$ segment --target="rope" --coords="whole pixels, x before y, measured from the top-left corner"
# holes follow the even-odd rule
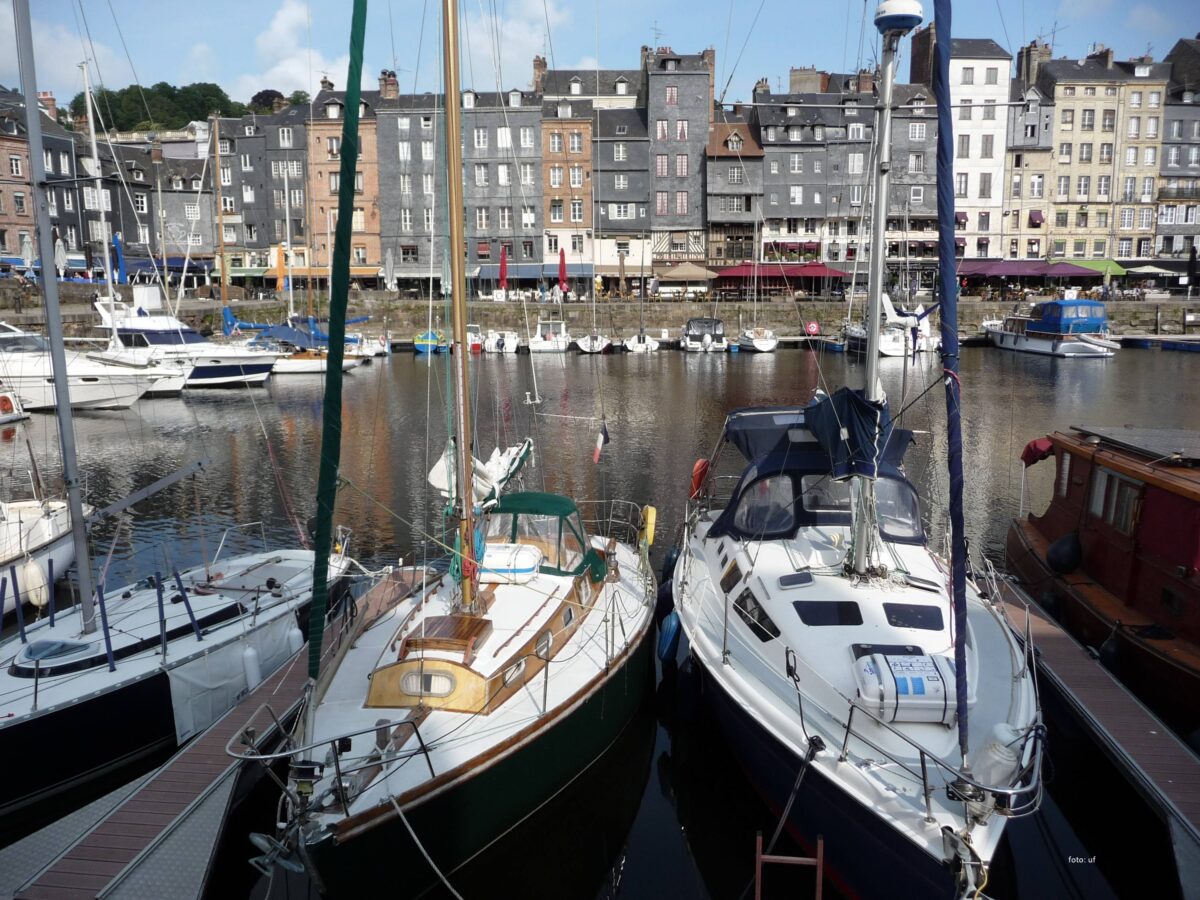
[[[446,876],[439,868],[430,856],[415,833],[394,796],[389,793],[389,799],[410,836],[426,861],[450,894],[459,900],[465,900],[451,884]]]

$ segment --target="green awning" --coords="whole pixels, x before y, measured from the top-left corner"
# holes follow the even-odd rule
[[[559,495],[539,492],[517,492],[502,495],[493,512],[523,514],[560,517],[564,518],[576,512],[576,505],[572,499]]]
[[[230,267],[229,274],[230,277],[260,277],[264,275],[269,271],[274,274],[276,270],[266,267]]]
[[[1099,259],[1097,260],[1071,260],[1072,264],[1091,269],[1107,276],[1125,276],[1126,270],[1112,259]]]

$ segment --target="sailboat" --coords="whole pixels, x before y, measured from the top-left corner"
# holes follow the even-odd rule
[[[646,334],[644,323],[644,292],[639,292],[639,328],[637,334],[625,339],[623,343],[624,349],[630,352],[643,353],[656,352],[659,348],[659,342]],[[624,285],[624,254],[621,254],[621,275],[619,282]]]
[[[471,356],[466,351],[466,285],[463,240],[457,4],[443,0],[448,185],[455,375],[454,514],[457,520],[450,572],[431,578],[415,595],[359,610],[357,629],[340,642],[335,664],[317,672],[292,748],[285,820],[277,850],[302,863],[322,892],[340,897],[394,889],[399,877],[407,894],[452,878],[454,870],[535,812],[597,760],[630,723],[652,671],[650,651],[655,585],[646,557],[653,532],[654,510],[613,501],[599,507],[556,494],[529,492],[477,495],[472,463]],[[344,128],[353,135],[366,2],[356,0]],[[353,154],[343,153],[342,166],[354,166]]]
[[[273,550],[223,557],[224,538],[212,560],[180,571],[152,567],[134,584],[114,588],[94,579],[85,531],[73,422],[66,379],[53,378],[80,603],[71,609],[57,610],[51,592],[46,617],[28,625],[19,619],[17,632],[0,641],[0,694],[5,700],[0,722],[0,757],[10,760],[36,754],[37,764],[27,766],[0,791],[0,835],[26,831],[49,804],[79,803],[101,780],[132,771],[154,755],[177,746],[211,724],[301,647],[313,588],[315,556],[311,550]],[[45,259],[52,253],[52,234],[45,195],[41,127],[35,102],[26,107],[38,239]],[[28,0],[15,0],[19,72],[26,97],[36,97]],[[55,372],[64,371],[65,359],[57,282],[42,279],[49,344]],[[198,470],[196,463],[107,508],[106,515],[122,511],[152,489]],[[0,591],[19,594],[32,586],[13,570],[0,576]],[[329,565],[336,577],[345,574],[349,565],[345,533]]]
[[[1018,641],[992,582],[968,580],[962,524],[961,468],[950,153],[939,153],[942,290],[950,463],[952,542],[949,564],[929,550],[918,498],[901,465],[913,435],[892,422],[877,377],[883,253],[871,255],[866,390],[819,394],[807,405],[737,409],[728,414],[719,448],[736,447],[744,470],[729,494],[720,451],[695,467],[682,545],[672,573],[674,612],[705,680],[717,720],[752,784],[779,818],[775,838],[786,828],[804,845],[823,835],[827,874],[849,896],[980,897],[1008,819],[1033,812],[1039,804],[1043,729],[1028,635]],[[913,0],[884,0],[874,18],[883,40],[875,197],[885,203],[892,88],[898,40],[921,21],[921,6]],[[937,22],[939,141],[949,142],[949,14],[939,8]],[[883,207],[874,216],[873,247],[883,247]]]
[[[753,295],[752,299],[753,311],[753,323],[750,328],[744,330],[739,334],[737,342],[739,350],[752,352],[769,353],[775,352],[778,344],[778,339],[772,329],[757,326],[758,290],[758,265],[754,269]]]

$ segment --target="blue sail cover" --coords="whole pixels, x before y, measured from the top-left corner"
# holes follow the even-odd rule
[[[862,392],[844,387],[807,410],[808,426],[830,459],[832,476],[839,479],[859,474],[873,479],[879,476],[881,462],[897,468],[912,438],[911,431],[896,428],[885,403],[876,404],[865,399]]]
[[[257,345],[273,342],[285,343],[303,349],[327,349],[326,343],[314,339],[311,334],[286,325],[267,326],[251,343]]]

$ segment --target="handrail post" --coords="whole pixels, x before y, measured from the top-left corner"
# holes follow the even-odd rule
[[[724,597],[723,620],[722,647],[722,665],[728,665],[729,656],[728,641],[728,622],[730,599],[727,593]]]
[[[335,790],[342,807],[345,816],[349,818],[348,797],[343,785],[342,776],[340,765],[340,756],[336,740],[331,741],[332,754],[336,780]]]
[[[436,777],[429,753],[419,731],[419,727],[416,722],[412,722],[411,725],[429,769],[431,778]]]
[[[13,589],[12,593],[14,605],[14,610],[18,625],[19,641],[23,644],[27,643],[24,624],[24,618],[18,586],[15,565],[10,567]],[[2,610],[3,604],[3,593],[0,593],[0,610]]]
[[[174,570],[173,575],[183,603],[185,607],[195,635],[198,641],[203,641],[203,636],[193,613],[187,593],[184,588],[180,574],[178,570]],[[156,582],[161,583],[161,574],[156,571]]]
[[[755,884],[755,900],[761,900],[761,882],[762,860],[763,856],[762,847],[762,831],[756,831],[755,854],[755,874],[754,878]]]
[[[920,753],[920,759],[923,791],[926,809],[925,821],[932,824],[936,821],[932,814],[931,803],[932,788],[929,784],[926,757],[923,749]]]
[[[164,597],[162,582],[160,575],[156,572],[155,584],[156,584],[157,605],[159,617],[161,654],[163,662],[165,663],[167,652],[167,642],[165,618]]]
[[[848,755],[848,744],[850,739],[852,728],[852,723],[853,717],[857,709],[853,702],[850,706],[850,710],[846,726],[846,730],[841,752],[838,759],[839,762],[845,762]]]
[[[48,596],[49,618],[50,627],[54,627],[56,607],[55,600],[55,588],[53,555],[47,556],[47,582]]]
[[[114,655],[112,649],[110,632],[108,625],[103,583],[98,583],[96,589],[96,594],[101,620],[101,624],[105,646],[109,669],[109,671],[115,671],[116,668]]]

